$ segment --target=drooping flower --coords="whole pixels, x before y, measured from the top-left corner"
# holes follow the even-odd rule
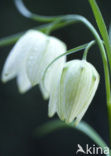
[[[52,64],[48,69],[45,75],[45,78],[43,83],[41,81],[43,77],[47,66],[57,57],[66,52],[66,46],[63,42],[56,38],[55,37],[47,36],[47,45],[44,50],[38,53],[35,51],[33,51],[28,55],[27,60],[26,66],[27,70],[27,74],[30,81],[33,86],[40,83],[40,88],[43,94],[45,100],[46,99],[50,96],[49,103],[48,108],[49,106],[49,116],[53,116],[56,111],[57,100],[56,97],[57,91],[56,93],[58,83],[60,79],[61,74],[64,64],[66,60],[66,58],[65,56],[59,59]],[[55,100],[54,98],[55,96]],[[43,84],[44,83],[44,86]]]
[[[2,76],[2,81],[5,82],[6,82],[17,76],[17,82],[19,90],[22,93],[26,92],[29,89],[34,85],[42,83],[41,82],[41,78],[42,80],[43,73],[48,64],[59,55],[65,52],[66,51],[66,47],[64,43],[58,39],[54,37],[51,37],[46,35],[41,32],[34,30],[29,30],[19,39],[13,48],[8,56],[3,69]],[[44,96],[47,98],[49,97],[50,87],[51,87],[50,84],[54,73],[57,75],[59,73],[59,69],[57,69],[57,63],[64,64],[65,60],[65,57],[64,57],[58,61],[48,69],[48,74],[46,74],[45,82],[47,91],[43,90],[45,89],[41,89]],[[56,81],[56,80],[57,79],[53,80]],[[42,88],[42,84],[41,87]]]
[[[75,125],[77,125],[84,115],[90,104],[94,96],[98,86],[99,82],[99,75],[94,66],[86,61],[84,60],[74,60],[66,63],[63,69],[63,73],[62,71],[60,82],[58,86],[58,97],[55,98],[58,98],[57,107],[57,113],[61,120],[63,120],[67,123],[69,123],[73,121],[75,118]]]

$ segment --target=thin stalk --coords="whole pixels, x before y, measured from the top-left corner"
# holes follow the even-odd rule
[[[91,31],[95,38],[99,47],[101,53],[103,64],[104,69],[105,79],[106,93],[107,107],[108,105],[108,108],[111,103],[110,88],[110,77],[109,73],[108,62],[105,50],[103,43],[103,42],[98,34],[96,30],[93,26],[88,20],[81,16],[79,17],[78,18],[78,22],[81,22]],[[111,122],[109,123],[111,124]],[[111,127],[111,125],[109,126]]]
[[[0,39],[0,47],[2,47],[14,44],[26,31],[29,31],[27,30],[23,32],[21,32],[13,35],[7,36],[9,37],[4,37]],[[32,29],[42,31],[42,32],[47,33],[47,29],[52,25],[50,24],[43,24],[45,25],[41,25],[33,28],[29,28]],[[59,23],[55,25],[57,26],[53,25],[53,30],[56,30],[61,28],[65,26],[70,24],[72,22],[69,22],[65,23]],[[51,30],[52,32],[52,29]]]
[[[44,33],[48,34],[49,33],[48,30],[49,27],[52,29],[50,31],[53,31],[61,28],[69,25],[74,23],[76,21],[69,20],[64,22],[58,23],[55,25],[54,24],[52,28],[50,27],[52,25],[50,24],[46,24],[38,26],[33,28],[28,28],[31,29],[38,30],[43,32]],[[9,37],[4,37],[0,39],[0,47],[2,47],[14,44],[27,30],[23,32],[21,32],[13,35],[7,36]]]
[[[100,31],[102,37],[104,41],[105,46],[108,58],[108,62],[110,66],[110,72],[111,70],[111,47],[109,38],[107,29],[103,18],[100,10],[95,0],[89,0],[89,3],[92,9],[94,16],[96,20],[96,22]],[[111,92],[109,92],[110,99],[108,100],[107,101],[108,116],[109,124],[109,128],[110,144],[110,148],[111,146]]]
[[[84,51],[83,58],[85,61],[87,59],[87,55],[89,50],[95,43],[95,41],[93,41],[89,42],[89,43],[85,49]]]
[[[33,20],[35,20],[41,22],[51,22],[57,20],[57,19],[63,17],[61,16],[53,16],[47,17],[49,16],[43,16],[35,14],[29,11],[26,7],[23,2],[23,0],[14,0],[15,5],[19,12],[24,16]]]
[[[51,65],[57,61],[59,59],[64,56],[71,55],[69,54],[75,53],[86,48],[87,47],[89,43],[85,43],[87,44],[84,44],[69,50],[62,54],[57,57],[53,60],[52,61],[46,68],[43,75],[42,80],[42,82],[44,90],[46,90],[44,83],[45,77],[47,72]]]

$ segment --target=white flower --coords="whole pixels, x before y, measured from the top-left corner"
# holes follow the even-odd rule
[[[66,47],[65,44],[58,39],[46,35],[41,32],[34,30],[29,30],[19,39],[13,48],[8,56],[3,69],[2,76],[2,81],[5,82],[6,82],[17,76],[17,79],[18,87],[21,93],[25,92],[33,86],[33,85],[40,84],[41,82],[42,77],[45,70],[45,69],[49,63],[59,55],[65,52],[66,51]],[[63,58],[56,62],[59,62],[57,63],[56,63],[50,67],[46,75],[45,82],[47,91],[44,90],[41,84],[42,91],[44,96],[47,98],[49,97],[50,88],[51,86],[50,85],[54,72],[56,75],[60,72],[56,72],[60,70],[56,68],[58,63],[63,64],[65,61],[65,57],[63,57]],[[53,80],[56,81],[56,80],[57,79]]]
[[[49,36],[45,36],[47,37],[47,46],[45,46],[44,48],[45,49],[40,52],[36,51],[36,50],[31,52],[28,56],[26,66],[27,70],[27,74],[30,81],[33,86],[37,84],[40,84],[40,87],[44,97],[46,100],[50,95],[49,104],[49,115],[50,117],[53,116],[56,111],[56,101],[57,103],[56,96],[56,90],[58,83],[60,79],[61,74],[64,64],[66,60],[66,58],[65,56],[59,59],[52,64],[47,71],[45,77],[44,82],[44,86],[41,81],[43,77],[46,67],[57,57],[66,52],[66,46],[63,42],[58,39],[54,37]],[[43,48],[43,47],[42,45],[41,48]]]
[[[57,112],[61,120],[63,120],[67,123],[69,123],[73,121],[75,118],[75,124],[77,125],[85,113],[89,106],[94,96],[98,86],[99,82],[99,75],[98,73],[92,64],[89,63],[84,60],[74,60],[69,62],[64,66],[60,81],[59,85],[58,86],[58,95]]]

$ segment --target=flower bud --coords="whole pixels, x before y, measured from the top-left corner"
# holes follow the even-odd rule
[[[58,88],[59,95],[58,100],[57,108],[57,112],[61,120],[63,120],[67,123],[69,123],[73,121],[75,118],[75,124],[77,125],[82,118],[89,106],[94,96],[98,86],[99,82],[99,75],[94,66],[84,60],[74,60],[69,62],[64,66],[60,81]]]

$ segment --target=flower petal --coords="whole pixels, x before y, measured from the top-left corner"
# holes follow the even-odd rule
[[[83,60],[82,61],[78,60],[67,62],[63,70],[61,78],[59,90],[60,98],[59,98],[60,100],[57,105],[57,112],[61,120],[65,120],[65,122],[69,123],[76,119],[76,124],[80,121],[90,104],[93,98],[97,88],[99,81],[99,76],[95,68],[89,63]]]
[[[21,70],[17,77],[17,81],[18,87],[20,93],[24,93],[30,89],[32,87],[30,82],[27,76],[25,69]]]
[[[38,37],[35,36],[39,36],[40,32],[34,30],[30,30],[24,34],[17,42],[13,48],[8,56],[3,69],[2,76],[2,81],[6,82],[7,81],[15,77],[20,69],[21,67],[22,69],[23,64],[25,61],[27,55],[33,48],[33,47],[37,41]]]
[[[27,71],[30,81],[31,79],[32,84],[36,85],[38,82],[39,84],[41,80],[46,67],[47,67],[49,63],[59,55],[62,54],[57,52],[60,52],[61,44],[64,49],[63,44],[63,43],[57,39],[53,37],[50,37],[46,36],[46,39],[44,43],[43,40],[39,39],[39,43],[38,46],[39,46],[37,51],[32,51],[29,56],[27,60]],[[62,52],[64,52],[63,49]]]

